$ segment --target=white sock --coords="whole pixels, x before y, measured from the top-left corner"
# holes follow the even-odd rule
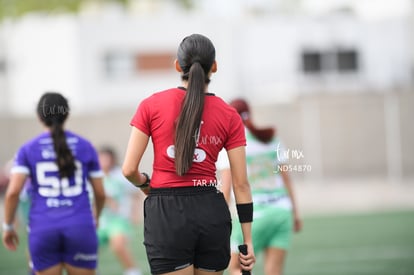
[[[124,275],[142,275],[142,273],[139,269],[135,268],[132,268],[125,270],[123,274]]]

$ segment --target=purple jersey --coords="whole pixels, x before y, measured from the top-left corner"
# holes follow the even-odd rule
[[[59,225],[59,227],[73,225],[80,225],[93,224],[93,219],[88,189],[87,190],[88,178],[101,177],[103,176],[98,160],[96,151],[90,142],[83,138],[69,131],[65,131],[66,138],[68,145],[71,149],[75,159],[76,169],[74,175],[69,178],[60,178],[56,162],[56,158],[52,139],[49,132],[44,133],[36,137],[25,144],[20,148],[16,156],[14,165],[12,169],[12,173],[18,173],[27,174],[31,180],[31,207],[29,215],[29,227],[31,232],[47,228],[50,229]]]

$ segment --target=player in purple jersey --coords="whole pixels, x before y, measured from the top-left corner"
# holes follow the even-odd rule
[[[70,110],[67,101],[60,93],[46,93],[40,98],[37,108],[38,117],[46,128],[45,132],[25,143],[17,152],[11,172],[11,177],[5,197],[5,219],[3,225],[3,243],[8,250],[16,250],[19,239],[13,225],[20,194],[24,186],[26,179],[30,178],[32,191],[28,225],[28,234],[29,250],[34,270],[37,275],[59,275],[65,269],[69,275],[94,275],[97,265],[97,249],[98,245],[96,230],[97,222],[105,200],[105,194],[102,180],[103,174],[100,167],[96,150],[89,141],[72,132],[64,130],[63,126]],[[87,184],[91,184],[95,201],[91,206]]]

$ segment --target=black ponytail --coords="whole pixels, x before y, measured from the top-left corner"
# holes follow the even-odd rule
[[[69,112],[69,106],[67,100],[59,93],[48,92],[48,93],[43,94],[39,101],[37,111],[38,115],[41,120],[50,130],[56,156],[56,162],[61,177],[69,177],[73,175],[76,169],[75,162],[72,152],[67,143],[65,133],[63,127],[64,122],[65,122]]]
[[[204,105],[206,84],[210,82],[208,75],[215,60],[215,49],[212,43],[207,37],[198,34],[194,34],[185,38],[181,43],[178,50],[177,57],[180,66],[183,72],[182,79],[188,81],[187,91],[176,126],[175,133],[175,159],[176,173],[181,176],[185,174],[191,168],[195,149],[197,144],[201,121]]]

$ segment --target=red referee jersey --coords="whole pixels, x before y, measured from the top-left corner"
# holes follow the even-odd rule
[[[215,164],[219,153],[223,147],[228,150],[237,147],[246,145],[245,131],[243,123],[239,115],[234,108],[230,106],[219,97],[212,94],[206,94],[203,115],[199,135],[194,137],[197,141],[194,157],[193,164],[189,171],[183,176],[176,175],[174,160],[174,142],[175,122],[180,112],[181,105],[185,96],[186,90],[179,88],[174,88],[156,93],[143,100],[138,107],[136,112],[132,119],[130,124],[151,137],[153,145],[154,153],[153,172],[151,182],[151,187],[155,188],[176,187],[206,185],[216,185],[216,168]]]

